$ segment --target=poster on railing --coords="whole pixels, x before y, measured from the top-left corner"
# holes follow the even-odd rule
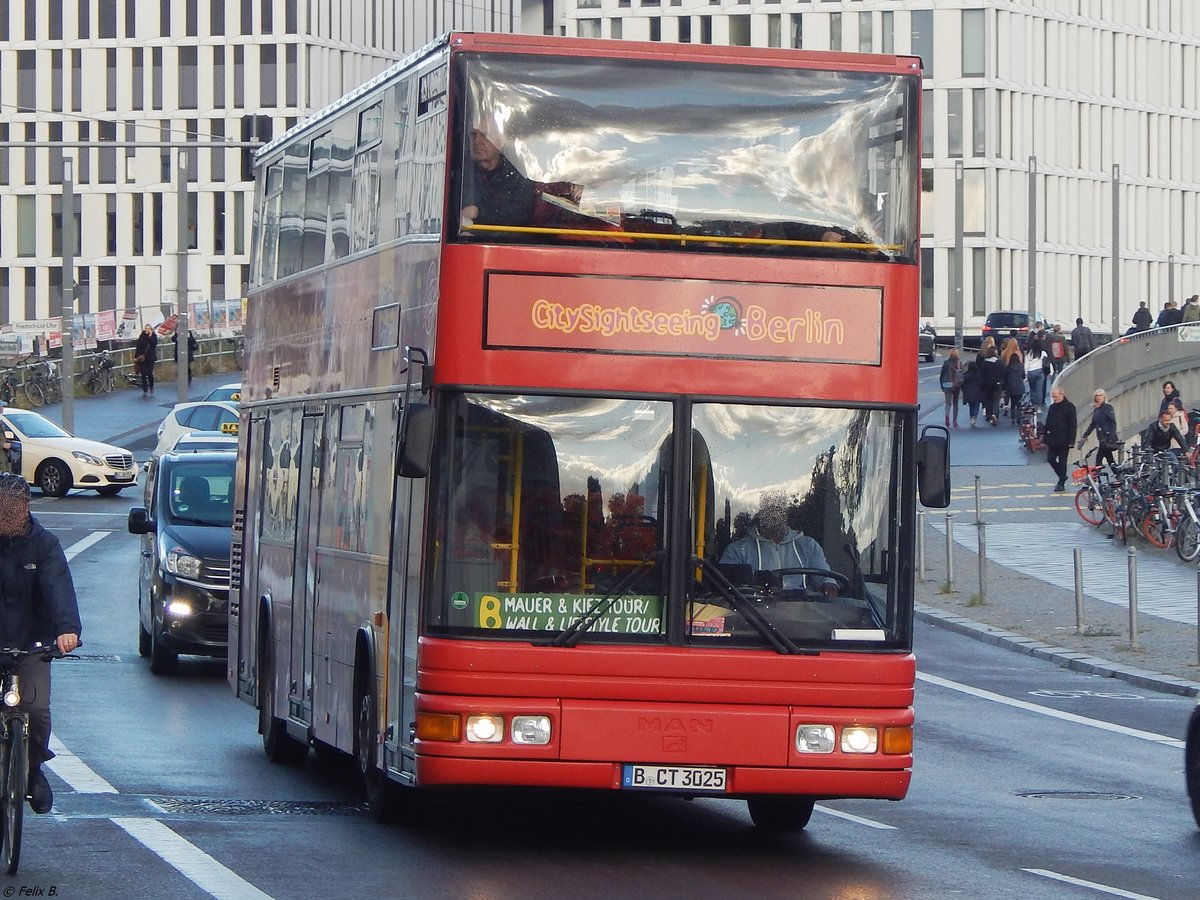
[[[95,339],[98,341],[110,341],[115,339],[116,335],[116,310],[103,310],[95,313]]]

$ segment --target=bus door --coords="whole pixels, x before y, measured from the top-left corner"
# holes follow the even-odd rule
[[[395,502],[390,570],[391,594],[388,609],[389,616],[388,651],[389,664],[386,713],[390,725],[385,750],[388,766],[410,774],[415,770],[410,725],[415,722],[415,695],[417,668],[417,637],[421,592],[421,559],[424,530],[424,513],[427,480],[398,477],[395,486]]]
[[[299,446],[298,489],[295,545],[291,644],[291,659],[289,683],[289,715],[291,719],[311,725],[313,696],[313,637],[315,613],[318,592],[316,554],[320,504],[319,500],[322,466],[323,411],[306,410],[302,420]]]
[[[229,656],[231,680],[236,679],[235,685],[238,696],[254,696],[256,690],[258,607],[258,556],[261,521],[261,508],[257,500],[263,493],[263,448],[267,420],[261,414],[249,420],[249,426],[240,440],[239,456],[246,462],[239,470],[243,480],[237,487],[231,548],[230,639]]]

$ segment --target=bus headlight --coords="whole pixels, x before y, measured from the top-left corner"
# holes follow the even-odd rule
[[[841,742],[841,751],[845,753],[868,754],[876,752],[878,743],[878,731],[875,727],[865,726],[849,726],[842,729]]]
[[[551,731],[551,724],[548,716],[523,715],[525,716],[514,716],[511,725],[511,738],[513,743],[528,745],[544,745],[550,743]]]
[[[466,741],[476,743],[495,743],[503,741],[504,733],[503,718],[499,716],[487,715],[477,715],[468,717],[466,727]]]
[[[835,746],[835,730],[832,725],[824,724],[802,724],[797,727],[796,736],[796,750],[801,753],[820,754],[832,753]]]

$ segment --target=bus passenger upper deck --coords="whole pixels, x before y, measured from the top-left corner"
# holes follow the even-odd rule
[[[532,68],[527,55],[465,53],[457,55],[458,110],[453,126],[458,205],[458,239],[475,241],[574,242],[634,248],[702,250],[773,255],[827,255],[913,262],[915,242],[916,89],[914,74],[747,67],[636,59],[543,58]]]

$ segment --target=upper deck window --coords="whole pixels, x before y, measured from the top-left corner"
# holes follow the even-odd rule
[[[917,139],[916,78],[889,74],[620,60],[465,54],[457,59],[461,114],[455,128],[461,240],[585,243],[633,248],[912,260],[916,234]]]

